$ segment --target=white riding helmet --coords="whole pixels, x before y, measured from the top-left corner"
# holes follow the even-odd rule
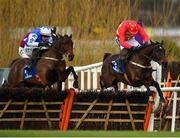
[[[40,34],[46,36],[51,36],[51,30],[48,26],[44,26],[40,28]]]

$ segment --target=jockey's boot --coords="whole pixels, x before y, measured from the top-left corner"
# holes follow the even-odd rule
[[[34,63],[34,61],[31,57],[30,61],[27,66],[28,69],[31,69]]]
[[[125,60],[123,59],[119,59],[118,63],[119,73],[124,73],[122,71],[122,67],[125,63]]]
[[[119,61],[119,65],[118,63],[119,67],[118,65],[119,69],[119,72],[122,73],[123,73],[121,69],[122,69],[122,67],[126,62],[127,64],[127,61],[128,49],[125,48],[121,50],[123,51],[120,52]]]

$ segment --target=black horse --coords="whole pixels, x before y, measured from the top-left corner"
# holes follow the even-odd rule
[[[113,70],[112,65],[112,61],[117,59],[119,56],[119,54],[113,55],[110,53],[105,53],[103,60],[103,62],[100,79],[100,84],[102,89],[107,88],[113,86],[116,91],[118,87],[117,84],[118,82],[122,82],[128,85],[134,86],[135,87],[139,87],[143,85],[147,88],[147,91],[149,95],[151,95],[150,86],[154,86],[157,90],[160,97],[161,102],[162,101],[164,100],[163,95],[158,83],[153,79],[152,74],[153,70],[151,66],[151,60],[152,60],[160,64],[162,64],[167,65],[167,61],[165,57],[165,50],[163,46],[163,40],[161,43],[157,42],[152,42],[151,40],[151,44],[146,45],[142,45],[136,52],[131,51],[131,56],[130,56],[128,61],[126,64],[126,73],[122,74],[123,73],[117,73]]]
[[[8,82],[7,86],[12,88],[17,87],[22,87],[22,84],[29,87],[42,87],[50,86],[55,83],[58,83],[59,89],[61,89],[62,82],[66,80],[70,73],[72,72],[75,81],[73,85],[76,89],[78,86],[78,80],[77,82],[78,77],[74,70],[73,66],[66,68],[66,62],[63,58],[63,55],[67,56],[69,61],[72,61],[74,57],[72,35],[70,36],[66,35],[62,36],[61,35],[57,35],[54,39],[54,43],[53,44],[48,50],[42,51],[36,65],[37,73],[36,77],[33,79],[29,79],[25,80],[24,77],[24,73],[23,75],[25,65],[29,63],[29,59],[23,59],[21,58],[16,60],[11,64],[8,78]]]

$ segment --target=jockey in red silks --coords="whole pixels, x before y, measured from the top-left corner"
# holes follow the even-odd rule
[[[135,39],[135,35],[139,34],[141,37],[143,41],[143,43],[147,43],[149,41],[149,37],[148,36],[142,27],[134,20],[126,20],[124,21],[119,25],[117,30],[116,33],[116,40],[115,38],[116,43],[120,46],[121,50],[120,55],[120,60],[121,66],[125,61],[126,63],[126,58],[129,51],[130,50],[136,51],[138,47],[138,46],[142,45]]]

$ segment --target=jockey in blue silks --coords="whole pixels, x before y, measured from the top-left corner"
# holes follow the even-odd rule
[[[52,42],[51,32],[51,28],[47,26],[43,26],[43,27],[35,29],[36,30],[33,30],[27,35],[26,36],[22,41],[24,42],[24,47],[23,49],[20,45],[19,51],[20,51],[19,53],[22,58],[31,58],[30,62],[28,66],[30,69],[32,65],[32,64],[36,64],[33,62],[37,61],[34,59],[36,59],[40,50],[44,49],[48,49],[48,46],[52,46],[51,45],[53,41]]]

